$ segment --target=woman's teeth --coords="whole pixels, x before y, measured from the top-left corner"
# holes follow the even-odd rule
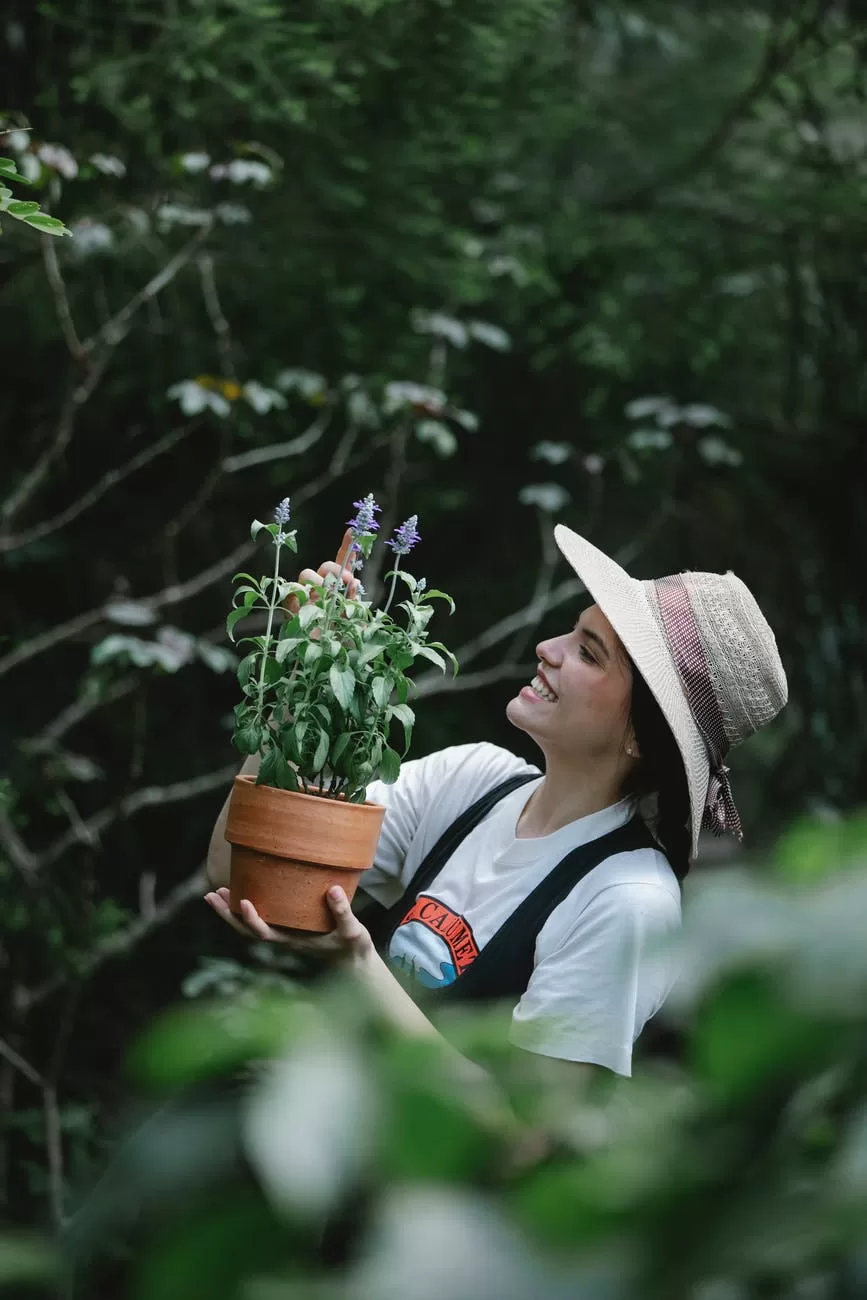
[[[532,680],[530,684],[535,693],[545,700],[552,702],[557,702],[557,697],[545,684],[537,675]]]

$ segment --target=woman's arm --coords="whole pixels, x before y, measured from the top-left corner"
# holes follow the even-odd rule
[[[231,848],[225,837],[225,832],[231,795],[231,789],[219,813],[210,838],[206,861],[206,871],[210,882],[215,890],[229,885],[230,873]],[[259,755],[246,757],[238,774],[257,775],[259,768]]]

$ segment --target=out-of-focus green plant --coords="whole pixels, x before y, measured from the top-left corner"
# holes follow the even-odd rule
[[[867,951],[862,937],[867,898],[867,834],[863,817],[845,826],[814,825],[786,838],[779,852],[793,868],[824,839],[828,871],[807,881],[725,869],[692,888],[680,946],[681,975],[666,1012],[685,1034],[680,1063],[641,1060],[631,1081],[607,1076],[566,1081],[542,1059],[508,1048],[505,1009],[451,1011],[438,1022],[453,1047],[482,1064],[511,1108],[510,1119],[457,1070],[450,1048],[384,1033],[371,1007],[340,977],[295,993],[236,984],[223,998],[170,1011],[139,1040],[129,1061],[134,1081],[162,1107],[132,1139],[73,1223],[71,1241],[83,1256],[117,1228],[119,1206],[138,1218],[128,1265],[142,1300],[219,1300],[240,1295],[391,1297],[477,1296],[698,1297],[802,1297],[830,1300],[857,1295],[867,1279],[862,1243],[867,1203]],[[544,1159],[528,1158],[528,1137],[544,1132],[553,1140]]]

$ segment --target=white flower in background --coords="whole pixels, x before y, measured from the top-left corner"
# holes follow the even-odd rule
[[[512,255],[499,255],[491,258],[487,264],[488,270],[492,278],[509,277],[517,287],[521,287],[528,282],[529,276],[524,264]]]
[[[625,408],[625,413],[628,419],[645,419],[650,416],[668,415],[672,410],[676,410],[675,403],[668,395],[640,398],[629,402]]]
[[[226,225],[248,224],[252,219],[252,214],[249,209],[239,204],[225,202],[217,204],[215,211],[216,218]]]
[[[603,457],[596,453],[591,453],[583,458],[582,463],[583,467],[588,474],[595,475],[601,473],[605,465],[605,461]]]
[[[456,408],[450,408],[449,412],[449,416],[462,427],[469,432],[475,432],[479,426],[479,419],[474,413],[467,410]]]
[[[37,156],[32,152],[25,152],[19,159],[17,165],[18,170],[27,180],[34,181],[38,179],[42,172],[42,166]]]
[[[713,406],[705,404],[691,404],[681,408],[680,417],[683,422],[693,427],[699,428],[712,426],[729,427],[731,422],[728,416]]]
[[[178,225],[187,226],[205,226],[211,221],[211,213],[207,210],[193,208],[181,203],[166,203],[159,207],[156,215],[161,224],[168,226]]]
[[[417,437],[420,441],[429,443],[437,454],[444,457],[451,455],[456,451],[458,445],[457,439],[452,431],[447,425],[435,420],[423,420],[416,425],[415,432]]]
[[[242,390],[242,395],[258,414],[266,414],[272,409],[285,409],[287,404],[284,396],[273,388],[267,388],[257,381],[253,380],[245,384]]]
[[[440,312],[425,312],[416,308],[411,314],[411,321],[412,327],[416,332],[428,334],[446,339],[452,346],[463,349],[468,341],[468,330],[459,320]]]
[[[3,138],[3,148],[11,151],[15,153],[23,153],[29,149],[31,142],[31,134],[23,130],[15,130],[4,133]]]
[[[246,159],[234,159],[228,163],[216,164],[210,168],[210,175],[214,180],[226,179],[236,184],[251,182],[258,187],[265,187],[273,178],[272,169],[266,164],[258,160]]]
[[[72,224],[70,228],[75,239],[72,249],[76,254],[84,256],[111,248],[114,243],[114,236],[110,228],[103,222],[87,217],[83,217]]]
[[[519,501],[526,505],[534,505],[548,513],[554,513],[562,509],[571,499],[570,495],[567,490],[557,483],[540,483],[526,486],[519,491]]]
[[[297,392],[303,398],[309,401],[323,400],[327,392],[327,384],[325,379],[321,374],[300,368],[292,368],[282,371],[275,380],[276,387],[285,392]]]
[[[38,146],[36,150],[37,156],[44,165],[55,170],[66,179],[74,179],[78,173],[78,164],[70,151],[63,146],[57,144],[43,143]]]
[[[665,429],[648,429],[642,428],[631,431],[626,440],[627,446],[634,450],[666,450],[671,447],[673,440],[671,433]]]
[[[477,341],[494,350],[503,352],[511,349],[511,340],[506,331],[497,326],[487,322],[475,320],[469,323],[468,332]]]
[[[118,177],[123,177],[126,173],[126,167],[122,160],[116,156],[102,153],[96,153],[91,156],[89,161],[97,170],[106,175],[110,175]]]
[[[715,435],[703,437],[698,443],[698,451],[704,461],[709,465],[713,467],[724,465],[735,467],[741,466],[743,459],[741,452]]]
[[[190,152],[180,155],[179,162],[183,170],[191,174],[195,174],[204,171],[209,165],[211,161],[210,155],[204,152]]]
[[[407,406],[420,407],[432,413],[441,413],[445,408],[448,400],[446,394],[441,390],[409,381],[395,381],[386,385],[384,403],[385,414],[393,414]]]
[[[557,465],[565,463],[573,453],[570,445],[565,443],[558,443],[543,440],[536,444],[531,451],[534,459],[543,460],[552,465]]]
[[[184,380],[167,389],[167,396],[179,402],[182,412],[186,415],[197,415],[208,408],[219,416],[224,417],[230,413],[230,403],[219,393],[192,380]]]

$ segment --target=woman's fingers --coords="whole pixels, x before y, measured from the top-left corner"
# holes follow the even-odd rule
[[[335,927],[336,933],[343,945],[348,948],[360,948],[371,942],[369,933],[352,911],[349,901],[343,889],[337,886],[328,889],[327,903],[335,919]]]
[[[221,897],[224,893],[228,896],[228,889],[214,892],[210,892],[205,895],[205,900],[218,915],[238,932],[248,937],[250,932],[247,928],[232,912],[229,906],[228,897]]]
[[[268,942],[283,943],[287,941],[281,933],[270,926],[260,917],[252,903],[246,899],[242,899],[240,905],[241,913],[248,929],[257,937]]]

